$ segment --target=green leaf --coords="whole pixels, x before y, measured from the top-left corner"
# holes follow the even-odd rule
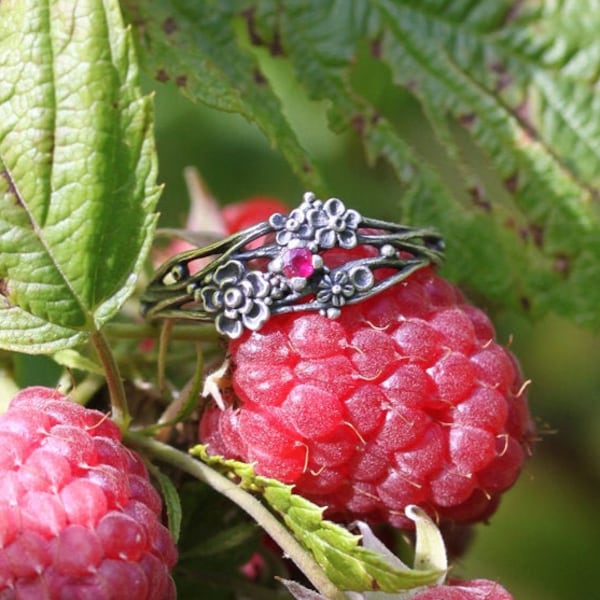
[[[71,348],[66,348],[56,352],[52,356],[53,360],[60,365],[68,368],[81,370],[102,376],[104,375],[104,371],[100,364]]]
[[[160,0],[150,3],[133,0],[124,0],[123,5],[129,20],[138,30],[139,53],[148,74],[159,82],[173,81],[187,98],[219,110],[237,113],[257,124],[272,144],[282,153],[296,173],[308,187],[317,190],[323,189],[321,177],[312,161],[300,145],[283,112],[280,102],[250,49],[243,44],[239,32],[244,3],[234,0],[215,2],[201,2],[194,0]]]
[[[157,480],[160,486],[166,509],[169,529],[175,541],[178,540],[181,532],[182,512],[181,503],[177,489],[169,477],[161,472],[157,467],[151,467],[152,474]]]
[[[591,14],[569,2],[555,4],[553,9],[529,11],[529,3],[450,1],[446,0],[355,2],[351,9],[341,3],[290,0],[281,15],[282,44],[311,97],[331,100],[330,123],[335,131],[354,127],[362,137],[369,159],[386,158],[406,187],[403,199],[404,214],[409,221],[436,225],[448,237],[447,275],[499,304],[517,306],[539,313],[552,309],[589,324],[600,324],[598,305],[600,290],[594,283],[600,274],[600,238],[597,208],[592,204],[591,176],[598,172],[598,163],[590,167],[590,144],[598,139],[593,107],[597,100],[588,79],[599,70],[592,70],[581,55],[573,65],[567,64],[573,53],[558,54],[570,33],[556,34],[567,13]],[[356,89],[351,76],[362,40],[369,40],[376,59],[385,62],[395,85],[411,92],[419,101],[456,172],[449,177],[435,171],[367,95]],[[495,169],[487,174],[472,162],[473,149],[465,144],[461,126],[485,154]],[[544,46],[535,45],[539,27],[548,24]],[[582,166],[572,170],[567,159],[580,155]],[[599,67],[597,47],[584,55]],[[577,28],[572,27],[569,47],[574,48]],[[551,65],[539,58],[551,54],[556,58]],[[585,41],[598,45],[589,32]]]
[[[212,466],[237,477],[242,488],[262,495],[267,503],[281,516],[284,522],[301,544],[310,551],[330,579],[338,588],[357,591],[378,590],[393,592],[434,583],[443,572],[435,569],[398,569],[390,565],[386,558],[371,550],[359,545],[362,536],[352,534],[346,529],[323,518],[324,509],[292,492],[292,486],[286,485],[276,480],[256,475],[251,465],[218,456],[208,456],[205,446],[196,446],[190,452]]]
[[[156,218],[153,211],[160,190],[155,184],[156,170],[151,99],[141,95],[134,52],[129,32],[124,28],[117,1],[79,0],[68,5],[47,1],[0,2],[0,126],[0,272],[2,300],[0,304],[0,347],[29,352],[47,352],[73,345],[114,316],[135,285],[138,272],[149,247]]]

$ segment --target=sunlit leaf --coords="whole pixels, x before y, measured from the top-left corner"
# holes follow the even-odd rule
[[[101,326],[117,312],[132,290],[152,236],[155,219],[153,209],[158,197],[151,100],[140,93],[136,62],[129,34],[123,26],[117,1],[81,0],[71,3],[29,1],[0,3],[0,248],[1,301],[0,306],[0,346],[30,352],[44,352],[79,343],[83,334]]]

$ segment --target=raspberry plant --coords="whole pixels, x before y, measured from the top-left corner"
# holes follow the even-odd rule
[[[521,468],[536,436],[526,407],[527,381],[483,314],[468,304],[456,285],[494,311],[518,311],[536,319],[550,312],[591,328],[600,325],[597,118],[598,31],[600,8],[596,0],[533,1],[383,0],[346,3],[316,0],[156,0],[2,1],[0,7],[0,399],[6,411],[0,418],[0,597],[113,597],[125,580],[141,581],[129,591],[140,598],[173,597],[170,568],[181,598],[214,597],[380,598],[382,593],[415,598],[510,598],[500,585],[480,578],[462,582],[447,574],[447,551],[465,536],[465,524],[490,517]],[[291,168],[289,188],[310,189],[324,198],[337,194],[321,159],[306,149],[303,124],[288,116],[292,102],[281,85],[281,68],[308,100],[325,103],[327,124],[335,135],[350,132],[363,148],[369,167],[385,162],[394,176],[393,193],[345,195],[345,201],[399,222],[437,227],[445,237],[448,252],[440,273],[419,272],[405,285],[329,323],[301,315],[276,319],[230,346],[231,368],[220,368],[226,350],[211,324],[144,323],[138,300],[156,262],[176,249],[171,245],[153,246],[155,238],[172,237],[193,247],[267,217],[280,202],[266,197],[220,209],[188,170],[192,208],[185,232],[172,221],[157,231],[159,184],[152,93],[168,82],[193,102],[251,120]],[[59,372],[54,389],[23,387],[43,383],[33,368],[23,375],[24,355],[45,355]],[[397,396],[418,378],[422,377],[394,426],[377,385]],[[109,524],[110,518],[145,521],[131,547],[125,528]],[[414,420],[416,403],[423,429],[404,445],[395,442]],[[358,378],[373,379],[370,391],[343,396]],[[268,412],[259,405],[284,394],[290,401]],[[349,487],[355,473],[361,473],[362,502]],[[423,129],[416,136],[407,125],[417,109]],[[317,408],[324,416],[319,434],[308,417]],[[68,502],[73,487],[96,501]]]

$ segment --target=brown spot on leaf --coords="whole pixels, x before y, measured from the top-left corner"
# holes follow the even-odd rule
[[[518,177],[516,173],[515,173],[504,180],[504,185],[508,192],[512,194],[515,194],[517,190],[518,181]]]
[[[566,278],[569,274],[571,266],[571,262],[569,256],[564,253],[557,253],[555,257],[553,265],[553,270],[564,278]]]
[[[7,280],[3,278],[4,279],[0,279],[0,295],[6,297],[8,297],[9,293],[8,282]]]
[[[281,56],[284,54],[284,50],[281,38],[280,30],[275,30],[272,41],[269,47],[271,55],[275,57],[277,56]]]
[[[9,193],[13,196],[17,205],[23,206],[22,200],[16,188],[13,180],[11,176],[7,170],[0,171],[0,176],[7,182],[8,188]]]
[[[475,113],[465,113],[458,116],[458,122],[465,127],[471,127],[475,122],[477,117],[476,117]]]
[[[528,228],[531,235],[531,238],[536,246],[541,249],[543,242],[544,230],[542,226],[538,224],[531,223]]]
[[[352,116],[350,123],[352,127],[359,135],[363,134],[365,130],[366,122],[364,115],[360,114]]]
[[[521,8],[524,3],[524,0],[515,0],[509,7],[505,15],[504,20],[505,25],[509,24],[517,19],[519,15]]]
[[[245,18],[249,39],[252,45],[261,46],[264,44],[262,37],[258,33],[256,26],[255,13],[255,8],[253,7],[242,12],[242,16]]]
[[[310,173],[313,171],[313,167],[307,162],[303,162],[302,165],[302,171],[305,173]]]
[[[162,27],[164,32],[168,35],[170,35],[175,32],[178,28],[178,27],[175,21],[172,17],[168,17],[163,23]]]
[[[261,69],[255,68],[253,74],[253,79],[256,84],[261,85],[265,85],[267,82],[267,80],[263,73],[259,70]]]
[[[528,228],[524,226],[520,226],[518,229],[518,233],[520,237],[523,242],[527,242],[529,239],[529,233],[530,233]]]
[[[241,13],[245,20],[249,39],[251,44],[257,46],[267,46],[272,56],[279,56],[284,55],[280,32],[278,29],[274,29],[272,39],[268,44],[266,41],[258,31],[256,24],[255,10],[253,7],[246,10]]]
[[[471,196],[474,205],[482,209],[487,212],[491,211],[493,207],[490,201],[487,197],[483,188],[479,185],[475,185],[468,189],[468,191]]]
[[[377,59],[380,59],[382,55],[382,38],[383,37],[379,36],[371,40],[370,47],[370,52],[373,57]]]
[[[509,86],[512,82],[512,77],[509,73],[505,65],[501,63],[495,63],[490,66],[490,69],[497,75],[496,84],[496,91],[499,92]]]
[[[182,75],[178,75],[175,79],[175,84],[178,85],[176,86],[181,88],[186,86],[187,84],[187,75],[183,74]]]
[[[521,104],[515,108],[515,113],[521,124],[525,130],[523,133],[523,139],[524,143],[530,143],[532,139],[537,136],[536,129],[531,119],[530,104],[529,99],[525,98]]]
[[[528,297],[522,296],[519,300],[521,305],[523,309],[524,310],[528,312],[531,308],[531,303]]]
[[[170,78],[167,72],[163,69],[159,69],[156,73],[155,78],[158,81],[162,83],[168,82]]]

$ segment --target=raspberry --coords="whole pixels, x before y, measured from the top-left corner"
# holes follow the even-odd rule
[[[0,416],[0,597],[5,598],[91,598],[99,600],[126,596],[136,600],[175,598],[175,588],[169,572],[177,560],[177,552],[168,530],[159,522],[163,502],[149,481],[147,470],[138,454],[122,446],[119,428],[103,414],[70,402],[58,392],[44,387],[30,387],[19,392],[12,400],[6,413]]]
[[[283,213],[289,212],[289,207],[276,198],[265,196],[257,196],[224,206],[221,212],[226,227],[231,234],[266,220],[274,213],[278,212]]]
[[[466,581],[450,581],[449,585],[433,586],[419,592],[410,598],[413,600],[513,600],[512,595],[507,592],[503,587],[496,583],[488,580],[480,579]]]
[[[418,504],[440,521],[469,523],[484,520],[495,511],[501,494],[514,483],[522,467],[533,432],[525,397],[525,387],[515,357],[495,341],[493,325],[482,311],[468,304],[460,291],[429,268],[423,268],[400,283],[367,300],[344,308],[336,321],[316,313],[295,313],[272,317],[259,332],[248,332],[228,345],[233,367],[233,386],[238,402],[225,410],[209,409],[200,423],[200,439],[209,446],[209,451],[255,464],[256,472],[295,485],[296,492],[327,508],[329,519],[387,521],[398,527],[412,527],[403,510],[408,504]],[[326,261],[344,262],[355,251],[328,251]]]

